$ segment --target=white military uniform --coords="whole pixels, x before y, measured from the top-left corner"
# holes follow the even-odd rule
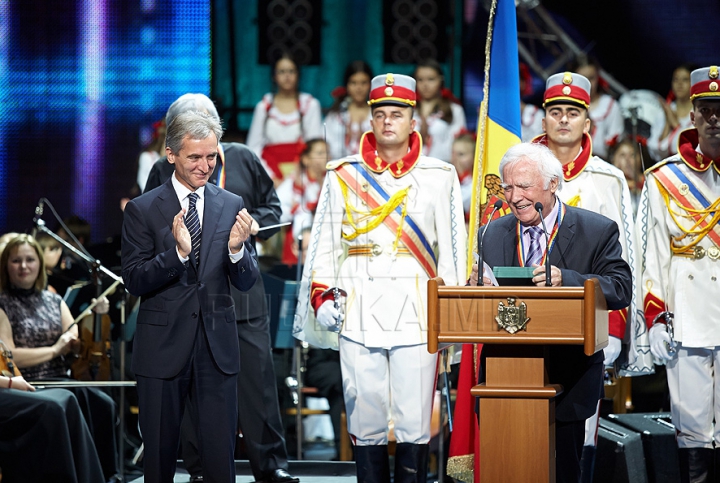
[[[304,269],[294,331],[295,336],[316,346],[338,348],[338,336],[317,326],[311,304],[317,309],[319,294],[328,287],[338,287],[347,292],[345,315],[339,342],[349,431],[358,446],[387,444],[388,420],[393,418],[397,442],[424,444],[429,441],[432,398],[435,389],[436,355],[427,353],[427,281],[432,276],[441,276],[447,285],[456,285],[465,281],[466,237],[460,187],[455,169],[451,164],[420,155],[421,138],[416,132],[411,135],[410,154],[390,166],[366,148],[369,142],[374,147],[374,134],[365,133],[361,144],[365,159],[358,155],[329,163],[312,230],[308,257]],[[377,216],[362,213],[382,205],[393,210],[376,209]],[[420,247],[426,258],[414,253],[412,246]],[[385,192],[385,198],[378,197],[379,190]]]
[[[717,210],[705,210],[703,206],[720,203],[720,166],[702,155],[697,145],[697,132],[694,128],[683,132],[680,138],[680,152],[647,171],[637,216],[640,246],[645,313],[649,327],[657,313],[667,310],[674,313],[674,339],[678,343],[677,354],[667,364],[667,377],[671,401],[672,419],[677,431],[677,440],[680,448],[712,448],[712,440],[720,441],[720,425],[713,426],[713,420],[720,421],[720,348],[720,236],[720,227],[717,223]],[[695,224],[700,218],[713,229],[706,235],[699,233]]]

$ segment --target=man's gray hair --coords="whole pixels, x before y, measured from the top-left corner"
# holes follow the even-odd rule
[[[548,189],[550,182],[554,179],[558,179],[558,191],[562,188],[563,180],[563,168],[561,163],[548,147],[537,143],[521,143],[511,147],[503,156],[499,165],[499,170],[501,182],[504,182],[503,175],[505,168],[513,166],[525,158],[531,160],[538,168],[543,178],[544,182],[543,189]]]
[[[173,102],[168,109],[165,118],[168,127],[178,115],[184,112],[192,110],[196,111],[205,112],[219,120],[220,120],[217,110],[213,102],[208,97],[203,94],[195,93],[186,93]]]
[[[191,110],[178,114],[167,127],[166,146],[175,154],[179,153],[182,146],[183,138],[188,137],[194,140],[200,140],[205,139],[212,134],[216,136],[218,144],[222,136],[223,130],[219,120],[215,117],[204,112]]]

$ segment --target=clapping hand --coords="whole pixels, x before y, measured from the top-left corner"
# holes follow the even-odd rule
[[[176,242],[176,246],[179,254],[183,259],[188,257],[192,249],[192,243],[190,234],[185,224],[184,217],[187,209],[182,209],[179,213],[174,216],[172,230],[173,236]]]
[[[230,252],[234,254],[240,251],[244,243],[250,236],[252,232],[252,228],[255,221],[244,207],[236,216],[236,219],[231,230],[229,241],[229,246]]]

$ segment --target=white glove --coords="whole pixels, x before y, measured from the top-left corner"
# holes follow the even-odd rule
[[[331,300],[327,300],[318,308],[316,315],[316,319],[324,328],[336,328],[344,319],[344,314],[334,307],[334,302]]]
[[[608,366],[612,365],[619,355],[621,351],[622,346],[621,339],[613,336],[609,336],[608,346],[604,348],[604,365]]]
[[[653,356],[663,362],[668,361],[674,357],[674,353],[670,354],[669,347],[675,348],[676,344],[672,342],[668,333],[666,325],[662,323],[656,323],[649,329],[649,339],[651,352]]]

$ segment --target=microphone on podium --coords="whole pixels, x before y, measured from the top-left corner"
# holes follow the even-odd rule
[[[493,206],[493,210],[490,215],[488,221],[482,229],[479,241],[478,262],[478,275],[477,286],[482,286],[483,284],[484,263],[483,250],[483,244],[486,231],[488,226],[493,219],[496,212],[503,206],[503,202],[497,199]]]
[[[546,245],[545,267],[546,279],[545,286],[552,286],[551,278],[549,250],[549,240],[547,231],[542,211],[543,209],[543,204],[540,202],[536,202],[534,207],[540,216],[541,221],[544,235],[545,235]]]

